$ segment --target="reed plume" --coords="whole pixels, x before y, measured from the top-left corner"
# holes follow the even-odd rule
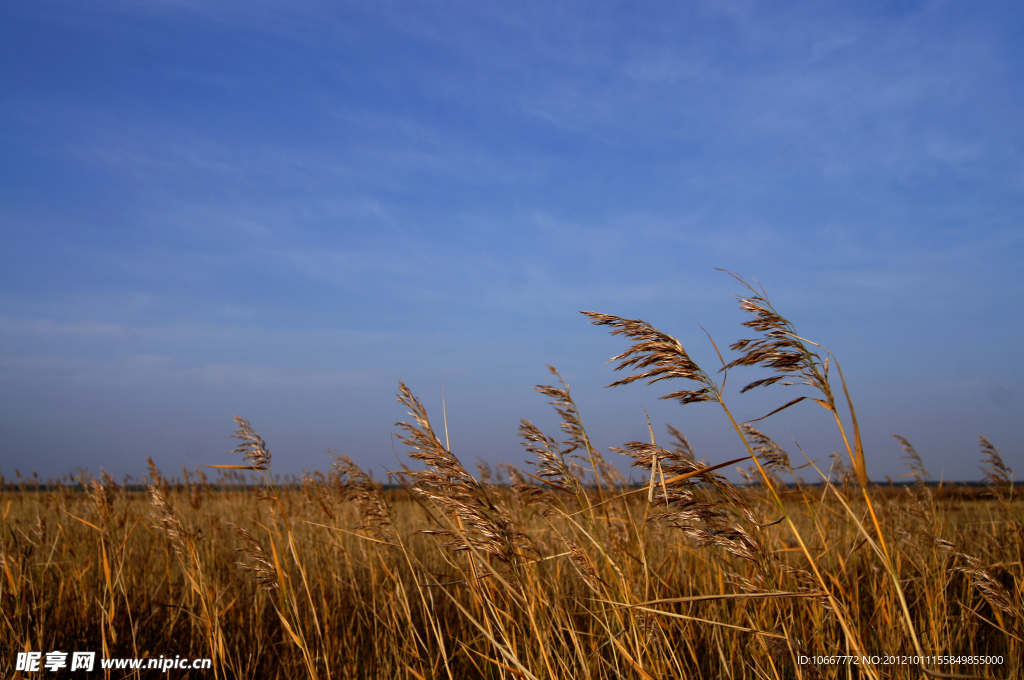
[[[111,521],[114,507],[114,502],[117,492],[117,485],[113,477],[104,470],[101,469],[101,479],[92,479],[91,486],[92,488],[91,495],[93,499],[96,513],[101,525],[105,527],[109,525]]]
[[[756,522],[751,510],[736,487],[724,477],[713,472],[705,465],[653,444],[642,442],[629,442],[624,447],[612,449],[634,459],[632,465],[651,472],[652,499],[657,503],[665,506],[665,510],[648,517],[646,521],[661,520],[682,531],[699,545],[720,547],[730,554],[756,566],[763,581],[767,579],[770,559],[765,549],[751,531]],[[695,492],[699,479],[715,488],[723,496],[720,501],[699,498]],[[695,472],[699,474],[677,482],[665,483],[665,475],[670,478]],[[730,509],[737,511],[747,523],[747,528],[729,516]],[[659,476],[662,481],[658,487]]]
[[[752,315],[753,319],[741,323],[758,332],[764,337],[751,339],[742,339],[730,345],[730,350],[743,353],[740,357],[726,365],[726,369],[741,366],[762,366],[771,370],[776,374],[748,383],[740,392],[745,392],[755,388],[780,383],[790,385],[804,384],[816,388],[825,396],[829,403],[833,403],[831,388],[827,379],[828,362],[808,346],[809,342],[799,336],[791,322],[776,311],[763,288],[757,289],[738,276],[730,272],[731,276],[750,292],[750,297],[737,296],[742,310]]]
[[[253,429],[249,421],[237,416],[233,416],[238,428],[231,436],[241,442],[231,453],[242,453],[244,461],[248,461],[254,470],[265,470],[269,468],[271,455],[264,441]]]
[[[236,535],[245,545],[241,548],[236,548],[235,551],[243,553],[247,562],[236,561],[235,565],[242,571],[254,573],[256,577],[256,582],[262,590],[275,590],[279,588],[279,581],[276,568],[261,544],[244,529],[232,523],[228,523]]]
[[[175,554],[191,562],[195,556],[195,545],[202,533],[190,526],[186,526],[177,518],[172,507],[167,500],[164,493],[157,487],[151,484],[147,487],[151,501],[157,512],[151,516],[158,522],[153,528],[162,531],[167,537]]]
[[[673,399],[685,404],[703,402],[720,402],[720,396],[717,385],[689,356],[682,344],[675,338],[662,332],[645,321],[628,319],[606,314],[585,311],[581,313],[588,317],[592,325],[611,326],[611,335],[621,335],[637,342],[625,352],[614,357],[609,361],[619,361],[616,371],[630,368],[647,369],[611,383],[608,387],[625,385],[640,380],[647,380],[649,386],[663,380],[678,378],[694,381],[704,387],[694,390],[680,390],[659,398],[664,399]]]
[[[939,548],[956,558],[962,563],[952,567],[951,571],[964,574],[994,609],[1018,619],[1021,617],[1021,612],[1014,603],[1014,599],[1002,584],[984,567],[979,559],[967,554],[951,541],[937,537],[932,537]]]
[[[581,484],[566,462],[565,456],[576,447],[565,449],[559,446],[558,442],[546,435],[528,420],[521,419],[519,433],[527,452],[536,455],[539,471],[537,476],[543,479],[551,487],[577,495],[583,492]]]
[[[1013,495],[1013,471],[1004,462],[997,447],[983,436],[979,435],[980,445],[980,452],[982,456],[982,469],[985,473],[984,482],[992,489],[994,493],[1008,511]]]
[[[892,437],[898,441],[905,454],[901,457],[901,461],[910,471],[906,476],[914,477],[919,485],[923,485],[930,475],[924,466],[923,461],[913,445],[906,438],[893,433]]]
[[[741,352],[741,356],[722,367],[722,372],[740,366],[760,366],[772,371],[773,375],[752,381],[742,388],[741,392],[778,383],[784,385],[806,385],[818,391],[822,398],[801,396],[772,411],[769,416],[807,399],[819,404],[831,412],[843,438],[861,488],[866,489],[868,480],[858,422],[848,392],[846,395],[853,427],[853,441],[851,445],[839,416],[835,398],[829,378],[830,358],[827,352],[824,358],[818,353],[819,345],[800,336],[792,323],[775,309],[763,287],[755,288],[736,274],[727,272],[749,292],[748,296],[738,295],[739,307],[753,317],[741,324],[760,333],[761,337],[739,340],[729,346],[732,351]],[[843,380],[844,394],[847,386]]]
[[[386,542],[394,542],[397,538],[392,509],[383,496],[379,485],[346,455],[335,456],[333,465],[339,476],[338,488],[342,500],[352,501],[356,506],[359,517],[358,529],[366,531],[376,539]]]
[[[740,426],[744,435],[750,443],[752,451],[767,470],[793,472],[788,453],[769,437],[757,429],[749,423],[745,423]]]
[[[688,460],[696,460],[692,446],[686,436],[680,430],[669,424],[666,424],[667,429],[674,442],[671,450],[678,455]]]
[[[444,547],[454,551],[466,551],[490,555],[496,558],[503,573],[512,575],[520,562],[523,551],[533,550],[526,537],[505,512],[494,503],[484,487],[467,472],[457,457],[444,447],[434,432],[425,408],[404,384],[400,382],[398,400],[408,409],[416,424],[400,422],[395,425],[406,433],[396,437],[412,449],[410,457],[423,462],[429,467],[425,470],[407,472],[415,481],[414,491],[435,504],[457,523],[458,530],[423,530],[419,533],[444,536],[451,539]]]
[[[554,408],[561,418],[561,430],[569,435],[561,450],[561,459],[577,450],[585,451],[591,464],[595,480],[600,488],[602,480],[610,487],[621,487],[624,481],[616,469],[606,461],[600,452],[592,446],[583,424],[579,411],[571,395],[569,387],[554,366],[546,365],[550,373],[558,379],[561,387],[549,385],[535,385],[534,390],[550,398],[549,404]]]

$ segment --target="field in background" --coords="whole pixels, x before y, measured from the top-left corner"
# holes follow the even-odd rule
[[[383,489],[343,455],[329,473],[308,475],[294,485],[273,477],[269,448],[247,421],[237,418],[240,462],[224,463],[217,485],[198,474],[170,480],[151,464],[146,492],[128,490],[106,475],[74,485],[1,484],[0,677],[14,677],[15,651],[94,650],[104,657],[210,657],[215,668],[191,676],[236,678],[754,678],[1024,677],[1024,506],[997,448],[982,438],[979,457],[987,472],[984,489],[927,485],[923,462],[908,441],[901,440],[914,484],[898,487],[870,483],[854,412],[841,379],[837,398],[830,372],[839,366],[826,351],[800,337],[761,292],[747,286],[750,296],[739,300],[758,336],[730,346],[741,357],[721,367],[760,366],[774,372],[747,389],[786,381],[811,388],[813,398],[834,421],[848,447],[821,471],[805,467],[799,475],[823,481],[811,487],[800,482],[786,452],[749,423],[735,423],[713,376],[694,364],[678,341],[643,322],[588,312],[591,321],[633,341],[618,367],[639,370],[614,384],[682,378],[693,387],[667,395],[681,403],[717,402],[743,442],[749,456],[712,466],[696,460],[682,432],[612,449],[647,474],[647,486],[631,489],[590,441],[568,388],[552,368],[558,384],[538,386],[563,419],[558,439],[523,420],[520,431],[534,466],[472,473],[445,445],[421,404],[403,384],[398,396],[411,418],[398,427],[415,465],[392,477],[402,487]],[[820,655],[881,656],[857,667],[797,661]],[[723,465],[747,467],[750,483],[738,487],[714,471]],[[1001,657],[1001,664],[977,665],[965,657]],[[887,654],[911,657],[904,665],[885,664]]]
[[[497,575],[475,565],[472,554],[453,555],[438,546],[447,540],[412,531],[440,529],[441,513],[396,490],[382,494],[398,526],[374,526],[338,473],[277,490],[278,501],[259,500],[252,490],[216,490],[205,484],[165,480],[159,484],[168,510],[185,531],[183,555],[147,494],[102,487],[90,493],[61,489],[3,492],[4,521],[1,648],[7,650],[97,650],[109,657],[172,655],[216,658],[224,677],[293,677],[305,667],[304,646],[319,677],[586,677],[793,677],[786,640],[814,654],[846,654],[845,635],[817,586],[796,573],[773,585],[743,583],[757,572],[723,547],[703,546],[663,521],[643,522],[660,508],[643,492],[601,507],[591,524],[587,514],[565,517],[581,507],[563,492],[531,499],[510,486],[485,488],[525,537],[522,562],[511,568],[495,559]],[[940,669],[1006,678],[1021,677],[1021,502],[1006,506],[994,499],[938,500],[935,489],[905,487],[876,503],[912,617],[926,651],[945,654],[1003,655],[1004,667]],[[809,541],[809,550],[869,652],[914,653],[892,585],[843,504],[820,488],[786,489],[785,502]],[[778,525],[754,531],[779,574],[806,566],[806,558]],[[228,523],[244,527],[267,554],[266,575],[285,586],[261,591],[254,576],[238,571],[235,560],[259,567],[236,551],[249,546]],[[738,493],[752,513],[775,519],[763,490],[744,488]],[[13,652],[0,659],[0,676],[13,677]],[[880,667],[883,676],[911,676],[910,667]],[[677,602],[659,600],[722,595],[733,598]],[[694,493],[716,500],[718,493],[705,484]],[[863,502],[852,503],[855,519],[865,521]],[[797,595],[758,598],[774,590]],[[192,585],[200,573],[205,596]],[[837,677],[835,669],[819,668],[823,675]]]

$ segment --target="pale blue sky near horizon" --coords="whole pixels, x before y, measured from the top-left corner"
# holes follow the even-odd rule
[[[54,477],[83,468],[142,477],[148,455],[168,474],[210,463],[235,463],[232,415],[246,416],[268,443],[281,474],[329,467],[328,448],[380,473],[397,467],[394,423],[407,418],[394,396],[399,379],[423,400],[440,431],[443,389],[452,448],[471,470],[477,458],[523,464],[517,426],[524,416],[556,435],[555,414],[531,386],[552,381],[544,365],[560,368],[600,449],[647,437],[645,407],[660,438],[672,422],[711,463],[735,458],[741,445],[718,406],[658,401],[683,383],[603,389],[619,376],[606,361],[628,345],[585,322],[580,309],[644,319],[681,340],[698,363],[714,369],[718,361],[701,325],[724,347],[746,334],[727,269],[759,282],[803,335],[830,348],[842,363],[865,435],[869,474],[876,480],[905,473],[893,432],[912,441],[935,479],[979,480],[978,434],[991,439],[1020,478],[1024,462],[1019,442],[1024,228],[1024,6],[1011,2],[441,2],[13,1],[0,6],[0,471]],[[801,463],[798,446],[824,464],[841,443],[827,412],[805,403],[759,424]],[[737,389],[761,374],[738,370],[729,376],[727,399],[738,418],[753,419],[808,391],[778,386],[741,395]]]

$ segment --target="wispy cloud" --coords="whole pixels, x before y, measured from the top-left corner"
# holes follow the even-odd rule
[[[139,336],[137,329],[117,324],[102,322],[56,322],[50,319],[16,319],[5,316],[0,316],[0,335],[9,336],[22,336],[33,337],[62,336],[76,338],[101,338],[120,337],[134,338]]]

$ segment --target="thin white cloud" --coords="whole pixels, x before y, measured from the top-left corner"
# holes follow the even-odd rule
[[[209,390],[216,391],[246,389],[304,391],[331,388],[358,388],[375,384],[377,371],[371,369],[327,370],[288,370],[271,365],[214,362],[191,366],[184,365],[180,358],[166,355],[132,354],[105,361],[62,355],[42,355],[0,356],[0,380],[9,384],[31,379],[37,388],[43,384],[74,385],[98,391],[144,388],[182,392]]]
[[[73,322],[61,322],[50,319],[36,319],[14,318],[4,315],[0,315],[0,335],[11,337],[15,336],[40,337],[56,336],[76,338],[137,338],[141,334],[138,329],[113,323],[95,321]]]

